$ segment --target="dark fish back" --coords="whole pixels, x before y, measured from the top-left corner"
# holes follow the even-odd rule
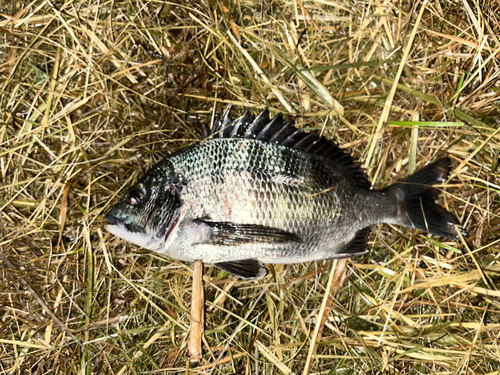
[[[211,128],[205,126],[203,130],[203,139],[216,138],[241,138],[252,139],[284,146],[313,155],[324,158],[325,162],[333,164],[352,177],[352,183],[359,188],[370,188],[371,184],[359,163],[348,153],[342,150],[334,143],[314,132],[306,133],[295,127],[295,120],[286,122],[281,113],[271,119],[267,107],[254,118],[248,109],[238,118],[234,120],[229,117],[230,106],[222,115],[218,114],[215,118]]]

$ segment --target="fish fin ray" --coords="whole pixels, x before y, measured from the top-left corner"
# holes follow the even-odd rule
[[[307,135],[312,134],[313,134],[314,137],[314,133],[308,133],[304,138],[304,134],[301,129],[298,129],[294,127],[292,128],[296,130],[289,135],[279,143],[283,145],[289,147],[290,147],[292,144],[295,149],[303,151],[303,147],[300,148],[296,146],[297,142],[297,139],[301,140],[307,138]]]
[[[300,132],[300,129],[298,129],[293,126],[294,120],[291,121],[292,125],[291,127],[289,123],[284,126],[283,126],[270,137],[269,142],[273,142],[279,144],[284,144],[287,138],[297,132]]]
[[[286,124],[281,113],[278,114],[278,115],[271,119],[264,127],[256,136],[256,139],[266,142],[269,142],[273,135],[283,129]],[[278,144],[280,142],[274,142]]]
[[[233,105],[228,105],[223,114],[217,113],[214,117],[211,127],[204,125],[202,129],[202,140],[205,140],[209,138],[228,138],[232,131],[234,127],[230,124],[234,121],[228,116]]]
[[[367,246],[368,238],[371,232],[371,227],[366,227],[356,232],[354,238],[346,244],[344,248],[332,258],[343,258],[352,257],[358,255],[362,255],[368,251]]]
[[[294,148],[301,150],[305,152],[314,152],[314,149],[312,147],[315,142],[319,142],[318,135],[313,132],[309,133],[308,132],[305,136],[301,136],[299,140],[297,142],[296,140],[297,135],[293,134],[284,141],[283,145],[288,145],[289,143],[287,142],[293,142]]]
[[[269,116],[269,112],[268,108],[266,108],[258,114],[253,121],[246,130],[243,136],[243,138],[253,139],[257,136],[256,135],[260,133],[266,124],[270,121]]]
[[[438,236],[451,239],[458,239],[459,237],[454,225],[458,225],[460,231],[463,235],[467,235],[462,229],[458,220],[442,207],[433,202],[438,198],[440,191],[432,186],[439,183],[443,183],[447,180],[450,169],[450,158],[443,158],[419,170],[402,181],[389,186],[386,190],[392,192],[396,197],[398,208],[398,213],[395,222],[400,225],[421,230],[428,233]]]
[[[274,228],[260,225],[248,224],[236,224],[228,222],[214,222],[198,219],[196,222],[203,223],[209,227],[212,232],[209,244],[221,246],[228,246],[241,245],[251,243],[275,243],[302,242],[301,238],[295,234],[278,228]]]
[[[244,133],[249,126],[254,120],[254,118],[251,113],[248,109],[246,109],[243,114],[238,119],[231,127],[231,130],[229,138],[239,138],[243,137]]]
[[[263,263],[255,259],[247,259],[243,260],[215,263],[214,265],[219,268],[231,274],[239,277],[243,279],[259,279],[264,277],[268,273]]]
[[[223,115],[217,115],[210,130],[203,129],[203,140],[210,137],[227,138],[238,138],[255,139],[266,142],[274,143],[322,157],[328,161],[351,175],[357,186],[361,188],[370,188],[371,184],[368,179],[361,165],[348,153],[339,148],[336,144],[330,141],[314,132],[306,133],[294,126],[294,120],[285,122],[281,113],[271,119],[267,107],[263,110],[255,117],[247,110],[238,118],[234,120],[229,117],[229,107],[225,111]]]

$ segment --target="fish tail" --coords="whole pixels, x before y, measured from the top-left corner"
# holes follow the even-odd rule
[[[395,223],[408,227],[417,229],[442,237],[453,239],[459,238],[455,225],[461,226],[457,219],[435,202],[441,190],[433,187],[433,185],[446,182],[450,169],[450,158],[443,158],[419,170],[405,179],[390,186],[386,189],[396,195],[397,201],[397,216]],[[459,227],[462,234],[466,233]]]

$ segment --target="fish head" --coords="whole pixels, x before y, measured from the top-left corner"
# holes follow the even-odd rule
[[[106,222],[105,229],[111,233],[127,241],[146,249],[161,252],[169,235],[178,224],[180,208],[182,204],[180,197],[180,185],[174,173],[172,164],[165,160],[150,170],[132,187],[126,193],[104,218]]]

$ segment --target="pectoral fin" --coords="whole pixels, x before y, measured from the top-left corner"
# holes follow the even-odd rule
[[[228,222],[213,222],[201,220],[195,220],[200,224],[207,225],[211,230],[211,234],[209,244],[221,246],[234,246],[252,243],[276,243],[301,242],[301,238],[295,234],[284,230],[260,225],[246,224],[236,224]]]
[[[263,263],[257,260],[253,259],[247,259],[243,260],[217,263],[214,265],[229,273],[239,277],[243,279],[259,279],[265,276],[267,272],[265,267]]]

